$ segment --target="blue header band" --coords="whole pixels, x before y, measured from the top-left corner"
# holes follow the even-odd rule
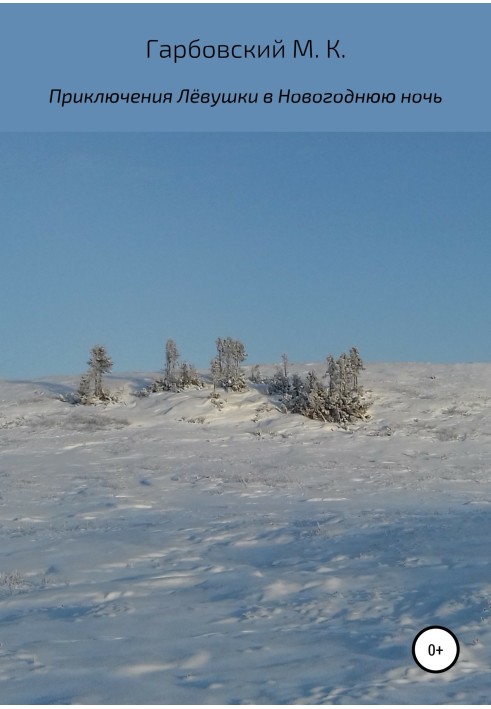
[[[0,130],[9,131],[489,131],[491,124],[491,94],[489,90],[491,6],[483,4],[58,4],[4,5],[0,5],[0,55],[2,60]]]

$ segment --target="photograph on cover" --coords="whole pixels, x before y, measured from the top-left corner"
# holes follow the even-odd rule
[[[156,704],[375,704],[488,703],[491,656],[491,583],[488,542],[491,498],[490,253],[491,135],[485,133],[1,133],[0,142],[2,339],[0,413],[2,565],[0,569],[0,683],[3,703]]]

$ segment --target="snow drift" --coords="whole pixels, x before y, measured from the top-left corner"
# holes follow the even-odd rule
[[[72,406],[59,397],[77,387],[77,377],[0,383],[0,490],[2,550],[0,573],[0,697],[3,703],[410,703],[489,703],[491,652],[491,568],[489,560],[491,497],[491,365],[368,364],[362,382],[372,402],[369,419],[345,429],[284,412],[257,384],[245,392],[224,394],[221,410],[209,400],[210,389],[164,392],[140,399],[133,394],[151,381],[152,375],[120,375],[106,378],[112,391],[119,392],[120,403],[103,406]],[[457,665],[442,675],[427,674],[412,661],[411,642],[423,626],[444,625],[457,635],[462,650]],[[312,365],[296,368],[304,374]]]

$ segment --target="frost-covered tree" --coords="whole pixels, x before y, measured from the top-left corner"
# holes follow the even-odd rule
[[[259,365],[255,364],[252,368],[250,374],[250,378],[249,376],[250,381],[256,384],[260,384],[263,382],[263,378],[260,371]]]
[[[104,399],[108,395],[103,391],[102,382],[102,375],[112,370],[113,362],[109,356],[104,346],[100,345],[95,345],[91,351],[91,356],[88,362],[91,379],[94,383],[94,398]]]
[[[178,351],[176,344],[173,339],[168,339],[166,343],[165,351],[166,357],[165,372],[165,376],[168,382],[171,383],[175,377],[175,372],[180,354]]]
[[[358,374],[364,367],[363,362],[356,348],[351,348],[349,355],[343,352],[336,361],[331,354],[327,358],[327,369],[326,374],[329,378],[329,391],[344,394],[355,391],[362,395],[362,391],[358,383]]]
[[[76,393],[76,403],[88,403],[93,394],[92,388],[91,375],[87,372],[81,376],[81,377],[78,389]]]
[[[294,374],[291,381],[288,395],[283,400],[288,410],[294,413],[298,413],[313,419],[319,419],[326,422],[330,420],[329,407],[329,391],[314,371],[310,371],[304,381],[299,375]]]
[[[217,355],[214,359],[215,363],[214,367],[218,375],[217,383],[223,387],[235,391],[242,391],[246,389],[245,373],[240,366],[247,356],[244,344],[239,340],[235,340],[228,336],[226,339],[218,338],[216,341],[217,351]]]
[[[194,366],[186,362],[179,362],[180,354],[173,339],[168,339],[165,346],[166,360],[163,372],[163,376],[156,380],[150,385],[146,389],[147,394],[165,391],[173,391],[177,392],[191,386],[203,387],[204,383]]]
[[[285,399],[285,403],[289,411],[296,413],[305,415],[305,411],[308,403],[308,394],[305,383],[298,374],[293,374],[291,380],[291,384],[288,396]]]
[[[210,367],[213,385],[213,394],[216,395],[217,386],[220,386],[222,372],[221,369],[221,364],[218,356],[211,359]]]
[[[240,365],[247,357],[244,344],[239,340],[234,340],[233,338],[227,337],[225,341],[225,370],[224,374],[233,381],[237,378],[240,372]]]
[[[351,347],[349,354],[349,361],[352,374],[353,378],[354,387],[358,389],[358,376],[359,372],[365,369],[363,361],[356,347]]]
[[[307,376],[307,384],[306,388],[307,392],[305,409],[303,413],[310,418],[315,419],[320,419],[326,422],[330,419],[329,402],[329,391],[320,380],[314,371],[310,371]]]
[[[357,349],[352,347],[349,356],[344,353],[335,361],[331,354],[327,358],[327,375],[329,379],[329,401],[330,419],[340,423],[345,424],[356,418],[362,418],[366,413],[368,406],[363,399],[363,391],[358,382],[358,373],[363,367],[363,363]]]
[[[104,401],[111,399],[110,392],[103,389],[102,382],[102,375],[110,371],[113,367],[113,363],[106,350],[102,345],[95,345],[91,350],[91,356],[87,363],[89,367],[88,371],[82,375],[76,395],[76,402],[85,404],[91,403],[97,400]]]
[[[289,362],[288,357],[286,353],[285,353],[281,356],[283,368],[283,372],[285,377],[288,377],[288,368]]]
[[[290,393],[291,387],[291,383],[288,371],[289,362],[287,354],[282,354],[281,358],[282,362],[282,366],[277,368],[275,374],[267,380],[266,385],[267,392],[270,394],[278,394],[286,396]]]
[[[267,380],[266,390],[270,394],[288,395],[290,391],[291,385],[289,377],[285,374],[283,369],[277,368],[276,372],[272,377]]]
[[[337,383],[339,380],[339,367],[332,354],[329,354],[326,359],[327,365],[326,375],[329,380],[329,389],[332,393],[337,387]]]
[[[350,364],[346,354],[342,353],[337,361],[338,371],[339,371],[338,386],[340,392],[344,393],[350,389],[352,385],[352,380]]]
[[[225,359],[225,341],[219,337],[216,341],[217,352],[216,361],[216,367],[221,377],[223,373],[225,365],[224,363]]]
[[[193,386],[201,388],[205,385],[202,379],[199,375],[194,365],[190,364],[186,362],[182,362],[177,373],[176,382],[178,388],[183,389]]]

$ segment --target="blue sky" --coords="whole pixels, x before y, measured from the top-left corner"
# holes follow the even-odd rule
[[[0,289],[2,297],[0,377],[15,378],[83,372],[92,344],[105,344],[118,371],[157,370],[163,365],[165,339],[174,338],[184,359],[206,368],[214,352],[216,336],[242,338],[251,363],[277,362],[285,351],[292,361],[315,361],[357,345],[366,361],[489,361],[491,357],[490,299],[491,227],[491,133],[100,133],[0,133]]]

